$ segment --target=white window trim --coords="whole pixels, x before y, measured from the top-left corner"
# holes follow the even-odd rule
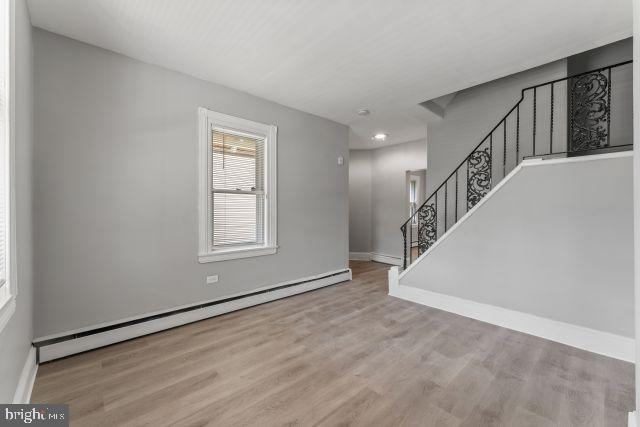
[[[0,288],[0,334],[15,313],[17,290],[16,282],[15,244],[14,240],[15,232],[15,222],[11,219],[15,217],[15,184],[15,152],[14,148],[15,128],[15,54],[15,36],[14,1],[8,1],[8,22],[3,23],[9,30],[8,69],[4,71],[8,73],[6,92],[8,99],[6,138],[8,142],[8,168],[6,176],[8,187],[5,195],[7,199],[6,210],[6,235],[7,247],[5,252],[6,272],[7,283]]]
[[[204,263],[259,256],[275,254],[277,250],[277,184],[276,180],[277,172],[277,158],[276,154],[277,144],[277,127],[273,125],[268,125],[212,111],[202,107],[198,109],[199,119],[199,136],[198,140],[199,152],[199,189],[198,202],[199,224],[199,247],[198,258],[200,263]],[[242,133],[248,133],[265,137],[265,188],[267,196],[265,210],[265,232],[264,245],[246,245],[212,250],[210,246],[210,238],[212,234],[211,205],[210,140],[210,131],[216,127],[233,130]]]

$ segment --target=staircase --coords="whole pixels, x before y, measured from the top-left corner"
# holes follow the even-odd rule
[[[630,98],[631,88],[626,86],[632,67],[632,60],[525,88],[518,101],[424,202],[401,226],[403,241],[403,266],[405,270],[421,256],[427,254],[430,248],[454,225],[469,212],[518,165],[525,159],[540,157],[580,156],[632,149],[631,136],[621,125],[613,113],[620,111],[620,98]],[[417,236],[414,235],[412,224],[417,223]],[[625,104],[621,108],[631,108]]]

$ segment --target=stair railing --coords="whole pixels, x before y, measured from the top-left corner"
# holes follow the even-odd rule
[[[631,84],[632,60],[620,63],[521,89],[521,98],[430,195],[425,201],[401,226],[403,241],[403,269],[424,253],[516,167],[524,159],[534,157],[565,156],[575,156],[631,149],[632,125],[630,113],[616,121],[618,132],[612,139],[612,98],[620,99],[614,111],[632,111]],[[611,84],[615,78],[617,85]]]

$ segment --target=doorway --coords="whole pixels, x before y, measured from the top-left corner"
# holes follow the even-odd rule
[[[418,239],[418,215],[415,214],[426,199],[426,169],[420,169],[418,170],[410,170],[406,171],[406,182],[405,201],[407,218],[411,218],[410,227],[408,227],[408,238],[410,249],[410,261],[414,260],[419,256]]]

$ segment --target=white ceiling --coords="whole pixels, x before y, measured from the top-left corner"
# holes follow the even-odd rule
[[[375,131],[385,131],[391,136],[385,145],[426,137],[425,123],[415,115],[416,105],[423,101],[533,67],[630,36],[632,32],[632,2],[628,0],[397,0],[69,0],[28,0],[33,25],[147,62],[159,65],[240,90],[349,125],[352,149],[379,147],[369,138]],[[360,118],[354,111],[359,108],[369,108],[373,113]]]

